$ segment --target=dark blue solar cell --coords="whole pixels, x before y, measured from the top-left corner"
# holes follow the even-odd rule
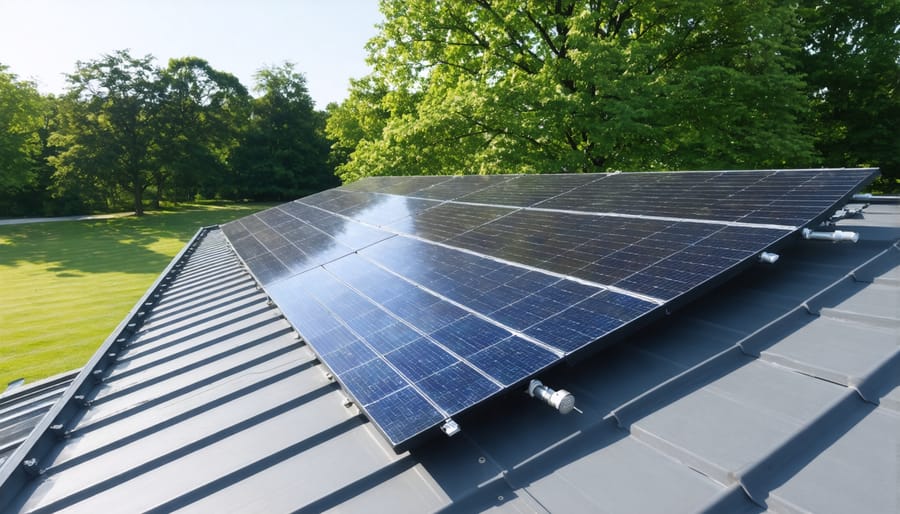
[[[421,337],[419,333],[405,325],[401,323],[397,322],[392,325],[376,332],[365,333],[364,337],[368,343],[380,353],[385,354],[403,346]]]
[[[543,320],[539,315],[522,309],[514,305],[508,306],[495,312],[491,313],[491,318],[504,325],[512,328],[516,330],[523,330]]]
[[[441,204],[435,201],[380,194],[368,194],[368,198],[349,208],[340,211],[340,213],[356,220],[375,225],[385,226],[404,218]]]
[[[509,332],[487,321],[472,315],[468,315],[463,318],[455,321],[431,334],[432,338],[458,355],[466,357],[509,337]]]
[[[533,326],[525,331],[526,334],[566,352],[574,351],[612,331],[635,318],[653,309],[654,304],[609,291],[604,291]],[[627,314],[631,314],[625,319],[620,319]]]
[[[269,284],[290,276],[291,274],[290,270],[274,256],[270,253],[266,253],[246,261],[257,280],[264,285]]]
[[[253,236],[247,236],[231,244],[246,262],[254,258],[268,254],[266,247],[262,244]]]
[[[568,307],[568,305],[558,303],[546,297],[539,292],[528,296],[498,311],[494,312],[491,316],[507,325],[517,329],[522,330],[560,312]]]
[[[334,286],[336,289],[341,288],[343,294],[337,295],[328,301],[327,305],[333,313],[342,319],[347,320],[351,319],[357,316],[378,309],[370,301],[359,295],[342,284]]]
[[[419,329],[427,333],[431,333],[444,327],[466,316],[467,312],[447,302],[439,302],[432,305],[426,310],[421,313],[415,320],[409,320]]]
[[[362,364],[343,373],[339,374],[339,378],[359,402],[364,406],[383,398],[407,386],[408,382],[387,364],[379,358]]]
[[[444,369],[417,382],[416,385],[445,411],[452,415],[479,402],[500,390],[498,386],[464,363],[458,363]]]
[[[245,228],[241,220],[235,220],[221,226],[220,228],[226,236],[230,243],[234,246],[236,242],[246,237],[250,237],[251,235],[250,231]]]
[[[610,317],[625,321],[629,321],[648,312],[657,306],[646,301],[630,296],[609,291],[605,291],[597,294],[576,305],[578,307],[593,312],[600,313]]]
[[[358,342],[358,338],[344,326],[339,325],[328,331],[310,338],[309,342],[320,356],[326,355],[352,344]]]
[[[330,353],[322,355],[322,358],[333,372],[340,375],[349,370],[375,359],[377,356],[364,343],[358,341],[342,347]]]
[[[397,445],[443,421],[445,417],[417,392],[412,387],[408,386],[365,407],[370,417],[375,420],[377,425],[393,444]]]
[[[385,358],[410,380],[415,381],[435,373],[455,363],[457,359],[428,339],[420,338],[385,355]]]
[[[468,358],[469,362],[505,385],[509,386],[556,362],[559,358],[554,354],[524,339],[514,336],[481,350]]]
[[[396,320],[387,313],[377,308],[373,308],[375,309],[355,314],[354,316],[344,320],[346,324],[359,334],[372,334],[396,324]]]
[[[527,272],[506,282],[505,285],[527,292],[531,292],[545,288],[561,280],[554,276],[545,273],[533,271],[527,271]]]

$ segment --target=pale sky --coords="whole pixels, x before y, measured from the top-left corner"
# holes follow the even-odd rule
[[[59,94],[65,90],[64,73],[73,73],[77,61],[89,61],[121,49],[130,49],[132,56],[154,55],[158,66],[164,67],[170,58],[196,56],[207,60],[214,68],[234,74],[251,91],[254,73],[261,67],[290,61],[305,75],[310,93],[318,109],[324,109],[328,103],[346,99],[350,78],[359,78],[369,72],[364,44],[377,33],[375,25],[383,20],[375,0],[0,0],[0,62],[21,79],[35,80],[41,92]]]

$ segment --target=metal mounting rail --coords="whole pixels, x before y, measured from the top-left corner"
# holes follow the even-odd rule
[[[111,366],[132,337],[139,331],[145,318],[157,303],[164,291],[168,288],[209,231],[216,227],[202,227],[173,259],[153,284],[101,346],[41,421],[35,426],[30,435],[8,459],[0,469],[0,512],[6,512],[10,504],[29,481],[38,476],[46,469],[43,461],[61,439],[66,437],[68,428],[90,404],[92,391],[102,382],[107,369]]]

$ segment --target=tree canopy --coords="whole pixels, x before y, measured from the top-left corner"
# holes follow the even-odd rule
[[[68,90],[62,97],[41,96],[31,84],[0,70],[0,143],[0,214],[53,214],[129,208],[140,214],[148,203],[159,208],[161,201],[192,201],[197,198],[252,199],[287,199],[322,190],[338,183],[328,162],[329,144],[324,135],[325,113],[316,111],[305,86],[305,77],[289,63],[262,69],[257,76],[259,97],[254,99],[236,77],[195,56],[172,59],[165,68],[157,66],[152,56],[134,57],[126,49],[76,64],[75,71],[67,76]]]
[[[0,171],[0,195],[9,195],[25,189],[33,178],[30,158],[38,143],[37,133],[42,124],[43,100],[33,84],[18,80],[16,76],[8,72],[6,66],[0,65],[0,125],[3,129],[0,133]]]
[[[330,132],[336,139],[349,129],[339,126],[343,110],[373,110],[355,105],[375,98],[359,86],[383,91],[376,101],[389,115],[386,123],[365,134],[340,171],[343,178],[421,169],[434,173],[514,171],[536,172],[626,169],[757,167],[813,163],[813,139],[802,128],[808,107],[800,79],[795,75],[797,40],[791,10],[774,2],[614,2],[568,1],[525,3],[508,0],[461,2],[389,0],[381,3],[387,19],[379,36],[369,44],[375,71],[368,81],[357,82],[349,100],[333,116]]]
[[[826,163],[833,166],[873,165],[882,167],[883,185],[889,189],[900,187],[900,137],[895,126],[900,117],[900,0],[857,0],[853,2],[806,0],[799,11],[804,34],[801,70],[807,82],[815,121],[816,146]]]
[[[854,72],[835,65],[841,58],[813,43],[826,36],[838,41],[852,31],[864,31],[871,42],[858,37],[857,53],[867,54],[865,62],[879,61],[883,76],[870,85],[847,84],[857,94],[871,88],[873,97],[897,99],[896,2],[889,8],[873,0],[853,9],[835,1],[817,9],[774,0],[725,2],[648,0],[643,2],[576,0],[525,3],[509,0],[442,1],[438,0],[383,0],[382,7],[386,20],[368,49],[374,73],[353,83],[347,101],[329,109],[328,130],[339,175],[346,181],[368,175],[416,173],[575,172],[583,171],[789,167],[888,163],[887,151],[877,159],[865,144],[852,158],[836,158],[828,135],[840,132],[816,127],[846,123],[835,120],[837,106],[827,95],[842,97],[835,84]],[[896,146],[897,137],[877,124],[868,127]],[[867,114],[889,123],[888,109]],[[871,65],[863,76],[873,78]]]
[[[324,135],[324,114],[315,112],[313,102],[308,93],[305,77],[294,70],[292,65],[287,64],[281,67],[265,67],[256,74],[256,89],[260,96],[253,101],[253,116],[250,120],[235,156],[238,183],[243,190],[252,192],[254,197],[265,199],[291,199],[340,184],[328,163],[329,145]]]

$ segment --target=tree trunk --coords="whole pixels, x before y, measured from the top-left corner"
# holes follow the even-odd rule
[[[135,215],[140,216],[144,215],[143,200],[143,191],[144,189],[140,179],[136,178],[134,181],[133,193],[134,199],[134,207]]]
[[[161,171],[156,174],[156,193],[153,200],[153,208],[158,210],[160,208],[164,185],[164,176]]]

